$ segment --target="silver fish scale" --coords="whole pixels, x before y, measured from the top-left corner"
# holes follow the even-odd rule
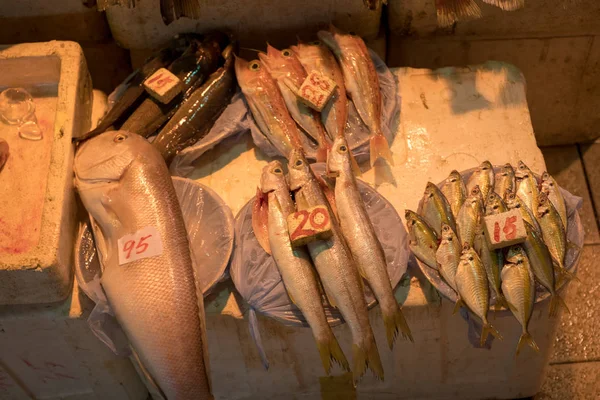
[[[457,288],[462,299],[471,310],[471,311],[484,320],[485,320],[489,306],[489,294],[487,278],[485,271],[481,263],[471,262],[465,260],[461,260],[458,267],[456,277],[456,282]]]
[[[508,302],[517,309],[512,312],[523,327],[527,326],[530,317],[533,311],[533,301],[535,293],[535,288],[533,280],[525,264],[507,264],[502,271],[502,290]]]

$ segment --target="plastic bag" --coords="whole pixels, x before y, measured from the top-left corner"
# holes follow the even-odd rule
[[[233,98],[231,103],[218,119],[206,137],[180,152],[174,159],[170,167],[171,174],[179,176],[186,176],[192,173],[194,162],[204,153],[225,139],[250,131],[255,145],[268,156],[273,157],[281,155],[260,130],[256,124],[242,94],[238,92]],[[397,83],[394,76],[383,61],[373,51],[369,50],[378,74],[382,98],[382,131],[390,144],[396,131],[395,126],[398,122],[400,102],[397,93]],[[346,132],[347,139],[358,162],[363,162],[369,158],[369,131],[360,118],[352,102],[348,101],[348,116]],[[315,159],[316,147],[307,153],[307,157]]]
[[[234,244],[234,220],[230,209],[214,191],[190,179],[174,177],[173,182],[183,214],[190,244],[196,279],[206,297],[216,284],[228,277],[227,268]],[[88,318],[88,323],[94,334],[116,354],[126,356],[130,355],[129,343],[113,313],[101,285],[101,267],[97,254],[91,229],[88,223],[81,223],[75,251],[75,273],[78,284],[87,296],[97,304]]]
[[[255,312],[271,317],[289,326],[308,326],[301,312],[291,301],[286,291],[279,272],[272,257],[265,252],[257,241],[252,228],[252,207],[254,200],[250,200],[241,210],[236,218],[235,230],[236,242],[230,269],[230,275],[237,290],[251,307],[249,320],[250,330],[260,354],[264,354],[260,339]],[[401,220],[395,209],[386,199],[364,182],[358,180],[359,189],[377,236],[385,252],[391,284],[395,288],[406,271],[409,254],[407,233]],[[341,316],[337,310],[325,304],[324,309],[329,322],[333,326],[342,323]],[[365,296],[370,309],[376,304],[375,298],[365,284]],[[324,174],[325,164],[312,164],[313,170],[317,173]],[[269,363],[263,358],[265,366]]]

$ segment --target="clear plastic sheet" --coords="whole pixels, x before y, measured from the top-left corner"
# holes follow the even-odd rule
[[[223,140],[250,131],[254,142],[268,157],[282,156],[260,130],[254,120],[242,94],[238,90],[231,103],[224,111],[206,137],[180,152],[173,161],[170,167],[171,173],[178,176],[187,176],[194,170],[193,164],[201,155]],[[370,50],[371,56],[377,70],[382,97],[382,130],[389,143],[392,142],[395,129],[399,119],[399,102],[396,79],[386,65],[374,52]],[[346,133],[348,142],[358,162],[361,163],[369,159],[369,131],[360,118],[352,102],[348,101],[348,117]],[[307,153],[308,157],[314,159],[316,147]]]
[[[271,317],[289,326],[308,326],[302,314],[289,298],[274,260],[262,248],[255,237],[252,227],[252,207],[254,200],[252,200],[241,209],[236,219],[235,228],[236,242],[230,269],[230,274],[236,288],[251,308],[249,321],[250,331],[262,356],[264,352],[261,345],[255,312]],[[364,182],[358,180],[359,188],[368,213],[385,253],[392,287],[396,287],[406,271],[409,254],[407,233],[401,220],[395,209],[386,199]],[[343,323],[340,313],[324,302],[324,309],[331,326]],[[370,309],[377,303],[367,284],[365,286],[365,297]],[[325,171],[325,164],[312,164],[313,170],[322,175]],[[268,362],[263,358],[263,363],[267,366]]]
[[[562,188],[560,188],[567,207],[568,222],[567,227],[567,240],[576,245],[577,248],[573,247],[568,248],[565,258],[565,265],[568,270],[575,271],[583,247],[584,239],[584,232],[578,211],[582,205],[582,198],[573,195]],[[444,298],[455,303],[458,299],[456,292],[442,279],[438,272],[417,260],[417,263],[425,276]],[[482,326],[479,320],[472,317],[462,307],[461,314],[468,323],[469,327],[468,333],[469,339],[474,347],[480,347],[480,335]],[[549,292],[536,282],[536,303],[544,301],[550,297]],[[466,183],[475,169],[475,168],[461,172],[463,179]],[[490,307],[495,306],[496,298],[494,291],[490,289]],[[490,335],[484,347],[491,348],[493,337]],[[566,283],[563,281],[558,283],[557,291]],[[499,172],[500,166],[494,166],[495,173]],[[420,214],[422,206],[422,202],[420,202],[418,209]],[[502,313],[510,313],[510,310],[503,310]],[[441,187],[443,182],[439,182],[438,187]],[[540,181],[539,175],[535,176]]]
[[[209,294],[216,284],[228,277],[227,268],[234,244],[234,220],[230,209],[212,190],[192,180],[174,177],[173,182],[184,217],[197,278],[205,296]],[[75,248],[75,273],[78,284],[86,295],[97,304],[88,318],[88,323],[94,334],[116,354],[126,356],[130,354],[129,344],[112,311],[101,286],[101,266],[98,259],[90,225],[82,222]]]

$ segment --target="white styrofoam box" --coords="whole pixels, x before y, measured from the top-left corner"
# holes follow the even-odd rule
[[[36,117],[44,136],[43,140],[36,142],[19,139],[17,127],[0,123],[0,136],[9,142],[11,155],[0,176],[0,305],[48,303],[60,301],[67,297],[72,287],[72,260],[75,229],[75,200],[72,179],[73,146],[70,139],[87,131],[90,126],[92,106],[92,85],[81,48],[76,42],[53,42],[15,45],[0,49],[0,90],[10,87],[24,87],[32,93],[36,107]]]
[[[354,31],[361,36],[372,39],[379,33],[381,10],[373,11],[367,9],[361,0],[260,0],[249,3],[235,0],[209,1],[201,1],[202,16],[198,20],[182,18],[167,26],[163,21],[160,13],[159,0],[147,0],[136,4],[135,9],[117,6],[107,8],[106,14],[114,38],[122,46],[128,49],[151,49],[161,46],[177,33],[192,32],[204,32],[217,29],[229,30],[236,34],[242,46],[253,47],[262,46],[268,39],[273,46],[284,46],[296,41],[296,34],[307,41],[316,36],[316,29],[327,27],[330,22],[342,29]]]
[[[94,400],[106,399],[117,400],[147,400],[147,392],[129,358],[115,356],[107,347],[94,336],[87,323],[93,304],[76,286],[67,300],[49,307],[38,305],[4,307],[0,312],[0,398],[4,400],[16,400],[39,399],[57,400],[61,399]]]
[[[402,113],[391,148],[396,166],[390,167],[380,161],[360,178],[373,186],[395,207],[403,220],[405,208],[416,210],[427,181],[441,182],[452,169],[462,170],[474,167],[486,159],[497,165],[522,160],[535,172],[546,170],[543,157],[536,144],[525,96],[525,81],[519,70],[508,64],[490,63],[485,65],[434,70],[404,68],[392,69],[398,80]],[[517,398],[535,395],[540,386],[544,367],[547,363],[557,321],[548,317],[547,302],[536,306],[529,328],[540,349],[539,354],[524,349],[516,361],[514,353],[522,327],[510,313],[490,315],[490,322],[505,336],[503,341],[494,340],[492,350],[474,349],[467,339],[467,324],[459,315],[452,315],[454,305],[443,299],[441,307],[427,304],[428,285],[413,277],[410,283],[397,288],[396,297],[404,303],[403,309],[415,340],[414,344],[399,339],[393,352],[387,348],[379,306],[369,312],[385,371],[385,383],[377,382],[369,372],[356,388],[358,399],[406,399],[429,398],[442,399]],[[238,298],[225,290],[218,296],[206,300],[207,330],[213,391],[216,399],[288,398],[292,397],[315,398],[326,392],[334,392],[340,398],[351,398],[353,390],[346,377],[325,378],[310,329],[286,327],[276,321],[259,316],[260,332],[270,364],[269,370],[264,370],[248,329],[248,315],[242,312],[243,305]],[[200,159],[192,177],[216,191],[233,210],[234,215],[254,196],[262,168],[269,160],[255,148],[248,134],[245,140],[235,144],[219,145]],[[333,329],[346,355],[351,356],[351,336],[347,325],[342,325]]]
[[[481,38],[499,38],[552,37],[590,35],[600,35],[600,25],[596,18],[600,12],[600,3],[595,0],[564,1],[550,6],[546,0],[527,0],[523,9],[510,12],[503,11],[497,7],[481,2],[477,2],[481,9],[483,17],[479,19],[460,21],[451,29],[438,29],[435,0],[388,0],[388,23],[391,33],[416,35],[421,37],[426,36],[444,34],[460,37],[471,36]]]

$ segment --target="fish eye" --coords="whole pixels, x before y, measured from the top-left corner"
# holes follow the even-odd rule
[[[276,168],[272,171],[276,174],[280,174],[282,173],[282,169],[278,167]]]
[[[340,145],[339,147],[339,151],[342,152],[346,152],[347,150],[347,146],[345,145]]]
[[[289,49],[285,49],[282,51],[282,55],[285,57],[290,57],[292,54],[290,50]]]
[[[315,41],[310,42],[311,45],[321,45],[321,42],[317,40]]]
[[[253,60],[255,61],[250,62],[249,67],[250,70],[257,71],[260,69],[260,64],[257,60]]]
[[[118,133],[113,140],[116,143],[124,141],[128,136],[126,134]]]
[[[295,165],[297,166],[301,166],[303,163],[303,161],[299,159],[297,161],[296,159]]]

